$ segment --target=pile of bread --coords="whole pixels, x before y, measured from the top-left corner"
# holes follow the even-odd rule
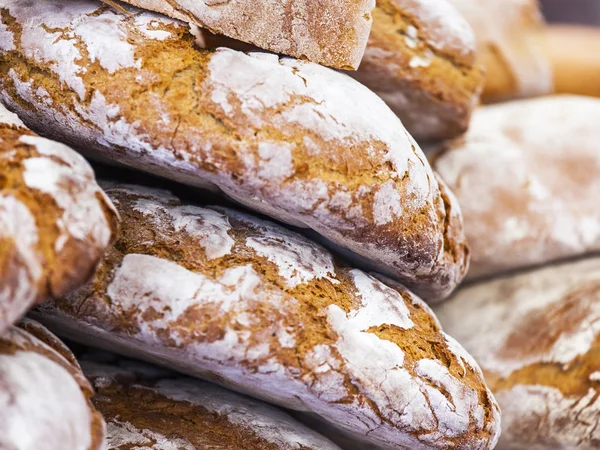
[[[600,249],[600,101],[600,69],[583,49],[600,45],[600,32],[545,26],[535,0],[125,0],[0,0],[0,207],[0,450],[213,450],[577,449],[600,448],[600,258],[592,255]]]

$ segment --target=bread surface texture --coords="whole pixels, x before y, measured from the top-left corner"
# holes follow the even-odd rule
[[[488,103],[547,94],[551,93],[553,84],[551,65],[544,52],[544,21],[539,6],[538,0],[450,0],[464,16],[474,30],[478,46],[478,60],[484,66],[486,73],[486,82],[482,97],[483,103]]]
[[[551,96],[483,107],[475,112],[469,133],[449,144],[446,149],[432,157],[432,165],[457,196],[464,215],[465,229],[472,253],[472,260],[467,278],[473,279],[581,255],[600,250],[600,216],[598,196],[600,182],[600,99],[574,96]]]
[[[471,357],[451,338],[443,333],[427,305],[403,288],[385,284],[359,270],[343,267],[324,248],[278,225],[231,210],[186,205],[167,193],[118,185],[106,189],[123,218],[120,238],[108,253],[91,285],[64,299],[44,303],[34,315],[64,335],[80,342],[158,363],[287,408],[314,413],[360,442],[373,444],[383,449],[462,447],[490,449],[498,436],[498,409]]]
[[[93,401],[107,422],[107,450],[150,449],[174,448],[185,450],[205,449],[218,450],[238,450],[244,448],[255,450],[340,450],[340,448],[317,433],[298,422],[280,409],[209,383],[160,370],[153,366],[121,359],[99,362],[85,359],[81,361],[84,372],[97,391]]]
[[[0,334],[19,319],[34,304],[49,296],[60,296],[85,282],[92,274],[104,251],[116,233],[117,215],[114,209],[97,184],[90,166],[79,154],[64,145],[39,137],[24,126],[17,116],[7,110],[0,104]]]
[[[421,150],[389,108],[376,95],[348,76],[318,65],[264,53],[245,53],[223,48],[208,51],[195,44],[199,33],[185,24],[166,17],[130,8],[132,14],[124,14],[89,0],[36,2],[12,0],[3,3],[1,20],[6,44],[1,50],[0,81],[2,98],[30,125],[36,125],[41,132],[103,157],[177,181],[220,191],[248,207],[294,225],[312,229],[355,254],[373,268],[399,280],[429,302],[444,299],[462,279],[469,263],[459,206],[445,187],[437,180]]]
[[[93,394],[92,388],[83,375],[72,354],[58,339],[38,323],[25,319],[20,325],[8,328],[0,337],[0,424],[0,448],[5,449],[32,450],[103,450],[104,422],[89,400]]]
[[[436,311],[445,329],[459,340],[481,365],[489,385],[499,401],[502,413],[502,434],[497,449],[523,450],[596,449],[600,443],[599,421],[600,411],[600,259],[596,257],[575,262],[551,266],[462,288],[446,305],[441,305]]]
[[[350,74],[378,94],[399,117],[412,136],[419,141],[431,141],[456,137],[466,131],[471,113],[478,103],[484,80],[483,71],[476,62],[475,55],[476,46],[474,34],[470,26],[460,13],[446,0],[427,1],[419,0],[379,0],[373,13],[374,21],[367,49],[359,70]]]

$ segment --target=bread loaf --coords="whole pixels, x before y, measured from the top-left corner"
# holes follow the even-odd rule
[[[498,398],[502,413],[502,433],[498,449],[524,450],[597,449],[600,441],[600,257],[552,266],[463,288],[448,303],[435,310],[446,330],[454,335],[479,362],[490,386]]]
[[[472,110],[477,105],[484,79],[482,70],[475,63],[475,39],[471,27],[454,7],[445,0],[379,0],[373,13],[374,21],[367,49],[359,70],[350,74],[378,94],[400,118],[407,129],[417,140],[429,141],[456,137],[467,129]]]
[[[8,329],[0,337],[0,448],[10,450],[103,450],[104,422],[89,400],[93,394],[92,388],[83,375],[72,354],[59,340],[40,325],[25,319],[20,328],[15,326]]]
[[[21,121],[0,104],[0,334],[23,315],[30,306],[48,296],[59,296],[86,281],[92,274],[105,249],[110,243],[116,228],[117,217],[113,207],[96,184],[92,170],[82,157],[64,145],[39,137],[25,127]]]
[[[446,150],[432,158],[432,164],[457,196],[465,218],[466,234],[472,250],[472,262],[468,277],[472,279],[600,250],[600,211],[597,193],[600,189],[600,99],[571,96],[555,96],[485,107],[475,112],[470,130],[465,137],[449,144]]]
[[[277,408],[199,380],[178,376],[172,373],[161,374],[152,366],[125,361],[117,361],[110,364],[83,360],[81,364],[86,375],[97,389],[94,403],[107,422],[107,450],[148,449],[174,449],[191,450],[200,449],[223,450],[239,450],[244,448],[254,450],[341,450],[337,446]]]
[[[569,25],[549,25],[545,31],[545,53],[553,68],[554,80],[554,89],[556,93],[563,93],[584,95],[600,97],[600,55],[592,49],[597,49],[600,42],[600,30],[596,27],[589,27]]]
[[[544,24],[539,8],[538,0],[450,0],[466,18],[474,30],[478,44],[479,62],[485,67],[487,79],[482,98],[483,102],[492,102],[524,97],[547,94],[552,91],[552,72],[551,67],[544,53]]]
[[[454,340],[443,333],[427,306],[404,288],[389,287],[363,272],[340,265],[326,250],[301,236],[271,223],[231,210],[186,205],[166,193],[131,187],[116,186],[106,189],[122,216],[122,231],[114,247],[108,253],[91,284],[63,300],[45,302],[33,315],[60,333],[76,341],[158,363],[287,408],[315,413],[359,442],[374,444],[382,449],[426,449],[463,445],[470,448],[491,449],[499,432],[498,411],[475,363]]]
[[[395,116],[375,94],[345,75],[317,65],[263,53],[246,54],[227,49],[205,50],[194,47],[194,38],[188,26],[165,17],[135,10],[128,16],[89,0],[30,2],[6,0],[2,9],[2,31],[6,44],[0,51],[0,94],[26,121],[46,134],[130,166],[196,186],[217,188],[242,204],[294,225],[310,228],[363,258],[370,266],[396,278],[430,302],[446,297],[462,278],[469,261],[462,229],[460,212],[451,195],[437,181],[421,151]]]

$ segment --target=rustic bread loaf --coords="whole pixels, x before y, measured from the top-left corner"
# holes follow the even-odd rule
[[[453,299],[436,310],[445,328],[464,344],[479,362],[490,386],[498,398],[502,413],[502,433],[498,449],[526,450],[597,449],[600,439],[600,257],[548,267],[470,286],[459,291]]]
[[[154,366],[123,360],[107,364],[82,359],[81,364],[86,375],[96,388],[96,395],[93,400],[94,404],[103,415],[107,423],[107,436],[108,450],[148,449],[170,449],[193,450],[197,449],[228,450],[248,449],[253,450],[341,450],[338,446],[294,419],[286,413],[274,407],[205,382],[168,373],[159,373]]]
[[[378,94],[400,118],[407,129],[417,140],[436,140],[456,137],[467,129],[472,110],[477,104],[484,79],[482,70],[475,63],[475,39],[471,27],[454,7],[445,0],[378,0],[373,14],[374,22],[367,49],[359,70],[350,74]]]
[[[322,1],[294,0],[283,2],[279,0],[231,0],[227,1],[203,0],[122,0],[138,7],[166,14],[174,18],[200,26],[209,30],[274,52],[292,56],[341,69],[354,69],[358,68],[366,46],[372,22],[371,14],[376,0],[334,0]]]
[[[228,49],[204,50],[194,46],[194,37],[187,25],[161,16],[135,10],[128,16],[89,0],[31,2],[8,0],[3,3],[0,28],[5,44],[0,50],[0,94],[26,121],[46,134],[112,159],[177,181],[220,190],[245,205],[295,225],[310,228],[365,259],[371,266],[396,278],[430,302],[446,297],[463,277],[469,261],[459,208],[438,182],[420,149],[386,105],[372,92],[345,75],[317,65],[263,53],[246,54]]]
[[[185,205],[166,193],[131,187],[116,186],[106,189],[122,216],[121,234],[101,265],[93,282],[65,299],[45,302],[33,315],[60,333],[76,341],[155,362],[212,381],[241,392],[294,410],[314,412],[359,442],[375,444],[382,449],[470,447],[480,449],[492,448],[499,432],[498,411],[474,361],[453,339],[445,335],[426,305],[402,287],[389,287],[363,272],[340,266],[324,248],[282,227],[232,210]]]
[[[545,53],[553,68],[554,80],[554,89],[556,93],[563,93],[584,95],[600,97],[600,55],[596,50],[600,44],[600,30],[596,27],[590,27],[567,25],[549,25],[545,31]]]
[[[0,448],[8,450],[103,450],[104,422],[89,400],[93,394],[92,388],[86,380],[72,354],[59,340],[40,325],[29,320],[24,320],[20,328],[15,326],[8,329],[0,336]]]
[[[432,164],[457,196],[465,218],[466,234],[472,250],[472,261],[468,278],[476,278],[600,250],[600,212],[598,194],[600,187],[600,99],[571,96],[555,96],[485,107],[475,112],[470,129],[466,136],[449,144],[447,149],[432,157]]]
[[[487,79],[482,97],[484,103],[545,94],[552,92],[552,73],[550,65],[544,54],[543,47],[544,25],[537,0],[450,0],[463,14],[474,30],[478,44],[479,61],[486,69]]]
[[[39,137],[25,127],[21,121],[0,104],[0,334],[23,315],[30,306],[48,296],[60,296],[83,283],[91,276],[105,249],[109,245],[116,230],[117,216],[112,205],[95,182],[93,171],[82,157],[64,145]]]

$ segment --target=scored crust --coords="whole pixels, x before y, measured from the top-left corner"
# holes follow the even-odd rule
[[[26,122],[49,135],[113,160],[178,181],[207,188],[218,189],[244,205],[294,225],[312,229],[363,258],[370,266],[399,280],[430,302],[445,298],[461,280],[469,263],[459,206],[448,203],[424,155],[391,110],[372,92],[347,76],[317,65],[264,53],[247,54],[229,49],[205,50],[193,45],[196,38],[187,25],[155,14],[133,10],[129,16],[87,0],[32,2],[28,0],[9,0],[1,10],[5,47],[0,65],[0,94]]]
[[[445,335],[427,306],[399,285],[388,286],[361,271],[341,266],[326,250],[303,237],[279,226],[232,210],[185,205],[169,194],[135,187],[115,186],[106,189],[123,218],[121,235],[101,265],[92,284],[64,299],[45,303],[33,313],[45,324],[74,340],[156,362],[288,408],[315,413],[361,442],[373,443],[385,449],[466,447],[475,449],[491,449],[498,435],[499,413],[474,361],[453,339]]]
[[[469,25],[453,6],[444,0],[379,0],[373,13],[374,21],[367,49],[359,70],[350,74],[378,94],[399,117],[412,136],[419,141],[430,141],[456,137],[466,131],[472,110],[477,105],[484,80],[483,71],[475,63],[475,38]]]
[[[117,214],[95,181],[92,169],[82,157],[64,145],[39,137],[25,127],[19,119],[0,104],[0,333],[16,321],[31,306],[49,296],[60,296],[83,283],[91,276],[105,249],[111,242],[117,227]]]
[[[256,450],[341,450],[337,446],[277,408],[199,380],[179,376],[173,373],[159,373],[155,367],[140,363],[119,359],[110,363],[83,359],[81,363],[85,374],[95,386],[96,392],[93,402],[107,422],[107,450],[127,450],[133,445],[137,449],[170,449],[193,450],[197,449],[234,450],[245,448]]]
[[[435,309],[446,330],[459,339],[480,363],[489,385],[498,399],[502,412],[502,434],[498,448],[520,450],[597,449],[600,442],[600,258],[590,259],[543,268],[508,277],[477,284],[459,290],[453,299]]]
[[[0,449],[37,450],[43,448],[69,450],[103,450],[105,427],[101,416],[90,403],[93,391],[71,353],[57,338],[40,325],[30,320],[24,320],[19,327],[12,327],[5,331],[0,338],[0,422]]]
[[[600,250],[600,212],[597,194],[600,190],[600,99],[571,96],[553,96],[538,99],[524,100],[484,107],[475,112],[469,131],[464,138],[447,144],[446,149],[431,158],[433,166],[457,197],[464,216],[466,233],[472,252],[471,264],[467,278],[473,279]]]

